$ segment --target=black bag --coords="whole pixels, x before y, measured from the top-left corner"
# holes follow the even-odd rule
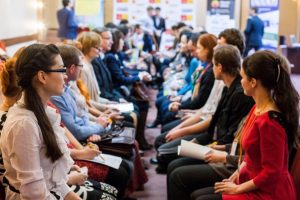
[[[135,139],[135,130],[134,128],[126,127],[121,126],[123,125],[117,124],[113,124],[111,129],[101,136],[101,141],[97,143],[99,147],[99,149],[105,153],[107,153],[119,156],[126,158],[130,158],[133,154],[133,151]]]

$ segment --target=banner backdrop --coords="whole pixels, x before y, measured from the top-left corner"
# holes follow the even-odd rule
[[[161,16],[166,19],[166,25],[168,29],[177,22],[181,21],[185,23],[194,27],[196,26],[196,0],[114,0],[113,22],[118,24],[121,19],[125,19],[129,20],[131,24],[138,23],[148,16],[146,10],[148,6],[157,7],[157,6],[161,8]]]
[[[211,33],[217,35],[222,31],[227,28],[234,28],[235,26],[235,0],[208,0],[207,3],[206,27],[206,28],[209,33]]]
[[[96,27],[100,27],[104,25],[104,14],[103,16],[104,10],[104,0],[76,0],[75,3],[75,11],[76,17],[79,23],[86,26],[90,27],[91,29]]]
[[[278,44],[278,40],[279,22],[279,0],[251,0],[250,3],[250,7],[257,7],[258,9],[258,15],[263,21],[265,26],[264,30],[263,43],[263,47],[266,49],[271,49],[275,50],[277,48]]]

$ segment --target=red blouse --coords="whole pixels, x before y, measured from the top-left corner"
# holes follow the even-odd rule
[[[247,193],[235,195],[224,195],[222,196],[224,200],[245,199],[249,199],[253,200],[257,199],[272,200],[296,200],[294,184],[291,176],[288,171],[288,152],[287,135],[285,130],[279,121],[281,115],[277,112],[271,111],[258,116],[254,115],[255,105],[250,113],[246,123],[251,124],[251,126],[243,132],[242,145],[245,152],[245,156],[244,161],[246,162],[246,166],[241,169],[239,179],[239,184],[253,179],[253,181],[257,188],[256,190]],[[254,120],[251,123],[250,120]]]

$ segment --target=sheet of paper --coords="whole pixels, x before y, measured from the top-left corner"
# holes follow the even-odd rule
[[[115,169],[119,169],[119,167],[122,161],[122,158],[120,157],[107,154],[103,154],[102,152],[101,156],[103,157],[97,156],[93,159],[91,160],[87,160],[89,161],[102,164],[113,168]]]
[[[205,155],[211,152],[213,152],[221,155],[225,155],[228,153],[221,151],[215,150],[207,146],[205,146],[191,142],[183,140],[181,140],[181,144],[178,148],[178,155],[183,156],[189,157],[197,159],[204,160]]]
[[[132,103],[120,103],[116,104],[109,104],[108,106],[112,108],[118,109],[120,112],[124,113],[128,112],[132,112],[134,109],[134,107]]]

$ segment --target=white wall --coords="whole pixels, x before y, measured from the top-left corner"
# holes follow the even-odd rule
[[[61,7],[62,9],[62,1],[60,0],[44,0],[44,22],[47,28],[50,29],[56,29],[58,28],[58,24],[56,15],[57,9],[58,11]]]
[[[36,5],[37,0],[0,0],[0,8],[2,8],[0,14],[0,25],[1,23],[0,32],[0,39],[6,39],[23,36],[30,35],[37,33],[37,25],[38,19]]]
[[[17,50],[23,47],[24,47],[28,46],[37,42],[38,41],[34,40],[32,41],[21,43],[20,43],[13,45],[7,47],[6,51],[8,56],[12,57]]]

